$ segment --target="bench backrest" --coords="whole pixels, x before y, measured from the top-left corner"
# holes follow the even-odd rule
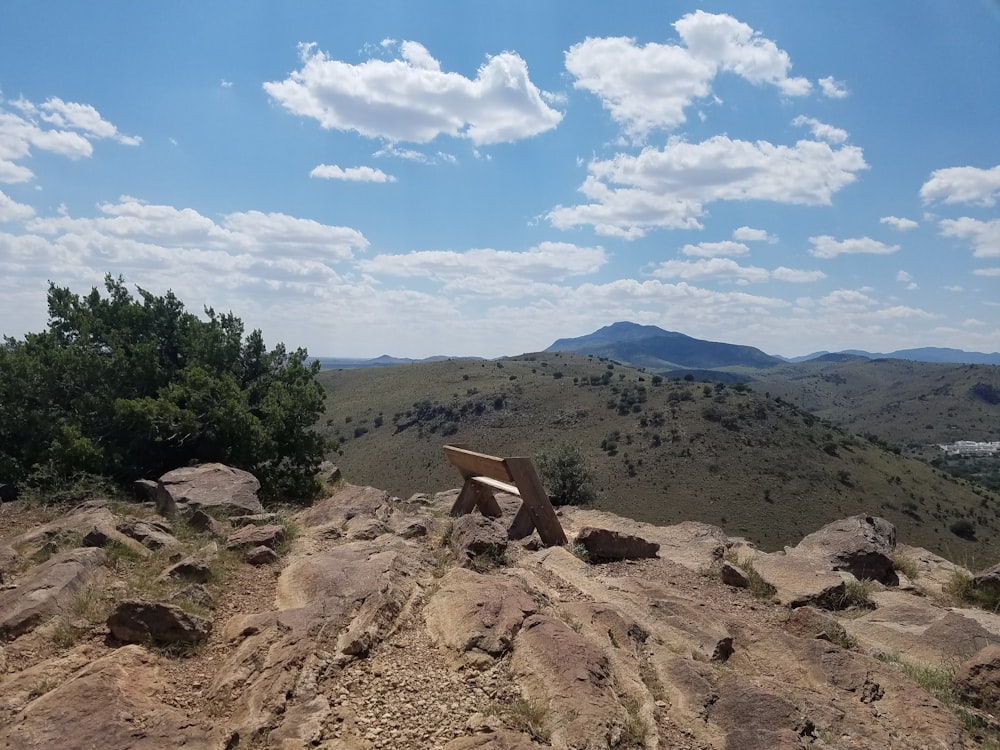
[[[475,476],[485,476],[506,483],[515,481],[504,459],[473,451],[463,446],[457,445],[445,445],[444,449],[449,461],[461,472],[464,478]]]

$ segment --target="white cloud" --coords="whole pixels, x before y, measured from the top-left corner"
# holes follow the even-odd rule
[[[737,256],[745,255],[749,253],[749,248],[743,243],[732,241],[721,241],[719,242],[703,242],[696,244],[690,244],[684,245],[681,249],[682,253],[689,256],[702,257]]]
[[[808,238],[813,248],[809,251],[814,257],[828,259],[844,254],[869,254],[882,255],[894,253],[900,249],[900,245],[889,245],[867,237],[854,238],[839,240],[827,235],[822,235]]]
[[[368,274],[395,277],[429,279],[443,284],[443,288],[451,292],[461,291],[477,296],[482,296],[484,279],[488,279],[491,296],[508,298],[536,296],[542,291],[550,295],[559,293],[553,286],[571,277],[587,275],[597,272],[607,261],[606,251],[601,247],[583,247],[568,243],[544,242],[523,252],[497,250],[488,248],[459,251],[416,251],[404,254],[381,254],[358,263],[359,270]]]
[[[765,241],[772,244],[776,242],[778,238],[769,234],[766,230],[753,228],[746,226],[741,226],[733,231],[733,239],[741,241]]]
[[[771,272],[772,278],[776,280],[791,283],[807,283],[821,280],[827,277],[823,271],[815,270],[792,269],[784,267],[778,267]]]
[[[1000,257],[1000,219],[989,221],[982,221],[968,217],[961,217],[954,220],[943,220],[939,222],[940,233],[944,236],[957,237],[969,241],[973,248],[974,257]]]
[[[993,267],[989,268],[977,269],[973,271],[974,275],[986,277],[1000,277],[1000,267]]]
[[[846,84],[831,77],[826,77],[818,80],[823,95],[830,98],[845,98],[848,94],[848,90]]]
[[[396,182],[396,178],[383,172],[379,169],[367,166],[343,168],[337,165],[320,164],[310,171],[310,177],[326,179],[332,179],[346,181],[384,183]]]
[[[959,293],[964,291],[964,287],[957,285],[947,285],[943,288],[947,291],[955,293]]]
[[[907,272],[901,269],[896,276],[896,281],[901,282],[909,282],[913,280],[913,277]]]
[[[227,89],[233,87],[233,82],[225,79],[220,79],[220,86]]]
[[[34,216],[35,212],[33,207],[25,204],[18,203],[5,194],[3,191],[0,191],[0,222],[24,221]]]
[[[619,154],[609,160],[594,160],[588,166],[588,176],[580,190],[592,203],[568,207],[558,206],[546,215],[553,225],[561,229],[591,224],[598,233],[632,239],[643,236],[650,228],[699,228],[705,204],[720,200],[766,200],[785,204],[828,205],[833,194],[856,179],[856,172],[867,168],[861,149],[849,145],[834,150],[828,143],[801,140],[791,147],[762,142],[737,141],[721,135],[696,144],[673,138],[664,149],[645,148],[638,156]]]
[[[940,201],[946,204],[969,203],[985,206],[994,206],[1000,194],[1000,164],[990,169],[982,169],[970,166],[947,168],[934,171],[928,180],[920,189],[920,195],[925,203]]]
[[[570,48],[565,55],[566,68],[574,78],[574,87],[596,94],[614,119],[632,138],[641,139],[653,129],[672,129],[686,121],[685,109],[695,101],[711,96],[711,81],[721,72],[731,72],[754,84],[772,84],[785,95],[796,96],[808,94],[812,86],[807,79],[788,77],[791,64],[788,54],[748,26],[727,14],[710,14],[700,10],[682,17],[673,25],[685,45],[651,43],[640,47],[631,37],[588,38]]]
[[[901,305],[897,305],[872,311],[871,315],[874,320],[931,320],[939,316],[937,316],[921,309]]]
[[[798,116],[791,123],[798,127],[808,127],[815,138],[833,144],[840,144],[846,142],[848,137],[847,131],[824,123],[814,118],[810,118],[803,116]]]
[[[918,227],[920,225],[916,221],[906,218],[891,216],[888,216],[880,218],[880,223],[888,225],[900,231],[908,231]]]
[[[91,157],[93,153],[92,140],[111,139],[126,145],[139,145],[141,137],[122,135],[113,124],[103,119],[93,106],[70,102],[53,97],[38,105],[22,98],[8,104],[20,114],[4,107],[0,99],[0,183],[23,183],[34,179],[34,174],[30,168],[18,163],[30,157],[33,148],[63,156],[74,160]]]
[[[766,269],[750,266],[742,266],[729,258],[720,258],[716,257],[693,261],[672,260],[661,263],[653,270],[651,275],[658,278],[693,280],[701,280],[714,278],[725,279],[732,279],[749,283],[754,282],[758,283],[766,281],[770,278],[770,274]]]
[[[356,65],[330,58],[311,44],[300,45],[302,67],[284,80],[262,84],[269,96],[295,114],[316,119],[324,129],[353,130],[366,137],[426,144],[440,135],[469,139],[477,145],[516,141],[546,132],[559,124],[563,115],[547,105],[538,89],[530,80],[526,63],[516,54],[508,51],[488,58],[472,80],[457,73],[444,72],[426,48],[416,42],[405,41],[400,44],[400,58],[388,61],[371,59]]]

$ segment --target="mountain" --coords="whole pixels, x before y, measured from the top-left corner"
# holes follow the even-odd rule
[[[845,350],[840,353],[871,359],[896,359],[932,363],[971,364],[1000,365],[1000,353],[996,352],[992,353],[974,352],[951,348],[931,347],[916,348],[899,350],[887,353],[873,353],[861,350]],[[808,357],[791,359],[788,361],[804,361],[812,359],[813,355]]]
[[[781,359],[769,355],[753,347],[701,340],[680,333],[667,331],[655,326],[645,326],[627,322],[618,322],[581,337],[560,339],[547,348],[546,352],[564,352],[602,356],[636,367],[644,367],[652,370],[705,369],[738,366],[765,368],[783,363]]]
[[[435,362],[453,359],[481,359],[476,357],[451,357],[439,355],[422,359],[398,358],[386,354],[373,359],[345,358],[319,357],[311,358],[320,362],[322,369],[351,369],[392,366],[425,362]]]

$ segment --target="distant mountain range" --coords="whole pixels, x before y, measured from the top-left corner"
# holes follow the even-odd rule
[[[654,326],[619,321],[582,337],[559,339],[547,348],[547,352],[562,351],[603,356],[632,365],[675,374],[679,371],[710,370],[727,367],[767,368],[787,362],[796,363],[809,361],[844,362],[865,359],[900,359],[923,362],[1000,365],[1000,353],[969,352],[956,349],[929,347],[901,350],[888,353],[872,353],[859,350],[832,352],[820,351],[801,357],[787,358],[769,355],[753,347],[702,340]]]
[[[369,359],[349,358],[315,357],[309,359],[319,361],[322,369],[350,369],[391,366],[424,362],[431,362],[444,361],[452,359],[483,359],[478,357],[451,357],[439,355],[422,359],[402,358],[393,357],[389,355],[382,355],[376,358]]]

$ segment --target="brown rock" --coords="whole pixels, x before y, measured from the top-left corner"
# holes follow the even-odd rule
[[[223,746],[224,740],[216,728],[193,720],[186,714],[157,700],[153,696],[166,693],[166,686],[157,669],[157,657],[139,646],[126,646],[75,671],[66,681],[28,703],[11,721],[0,728],[0,747],[22,750],[49,750],[53,748],[119,748],[123,750],[159,750],[170,747],[182,747],[188,750],[214,750]]]
[[[272,563],[279,559],[278,554],[272,549],[266,546],[259,546],[247,551],[244,556],[244,560],[251,565],[259,566]]]
[[[451,538],[451,542],[458,558],[464,564],[469,564],[478,556],[496,560],[503,559],[508,543],[506,530],[499,522],[478,513],[470,513],[454,520]]]
[[[727,561],[722,561],[720,568],[720,579],[727,585],[739,588],[748,588],[751,583],[746,573],[743,569],[736,565]]]
[[[193,508],[209,508],[232,514],[251,514],[265,512],[257,496],[260,485],[257,479],[250,473],[220,464],[214,463],[193,467],[179,468],[164,474],[159,481],[171,502]]]
[[[280,525],[272,525],[258,526],[248,525],[236,530],[229,535],[225,543],[226,549],[233,550],[264,546],[274,549],[280,546],[285,541],[285,528]]]
[[[276,523],[279,517],[276,513],[268,512],[263,513],[232,516],[228,518],[230,525],[234,528],[250,525],[267,525]]]
[[[213,517],[201,509],[197,507],[191,514],[188,519],[188,524],[197,531],[210,534],[212,536],[221,537],[223,532],[221,524]]]
[[[848,644],[849,638],[844,628],[835,618],[812,606],[803,606],[791,611],[785,625],[786,630],[794,635],[805,638],[814,638],[823,640],[843,646]]]
[[[984,570],[974,576],[971,582],[973,588],[978,591],[993,597],[1000,596],[1000,563]]]
[[[659,549],[659,544],[648,541],[638,536],[603,528],[585,527],[577,534],[576,543],[582,545],[587,551],[591,561],[596,562],[603,562],[630,559],[655,558]]]
[[[0,639],[15,638],[54,616],[66,605],[93,579],[106,559],[105,551],[95,548],[78,548],[57,554],[33,568],[19,581],[16,588],[0,591]]]
[[[504,729],[494,732],[457,738],[444,745],[443,750],[536,750],[541,746],[535,743],[529,735]]]
[[[107,620],[107,624],[113,636],[122,642],[137,643],[145,643],[149,641],[164,644],[198,644],[208,637],[211,626],[211,622],[205,618],[190,614],[176,606],[168,604],[133,600],[120,602]]]
[[[190,557],[184,559],[168,568],[161,574],[161,578],[165,579],[169,578],[180,579],[198,583],[206,583],[210,580],[212,575],[210,566],[203,561]]]
[[[847,571],[859,580],[872,579],[887,584],[896,584],[896,578],[891,557],[896,545],[896,529],[890,522],[880,517],[862,514],[830,523],[801,540],[794,550],[822,556],[829,560],[833,570]]]
[[[534,600],[521,588],[512,583],[464,569],[456,568],[449,571],[441,580],[439,589],[426,605],[425,613],[428,632],[435,641],[461,653],[476,649],[498,657],[509,650],[525,618],[538,610]]]
[[[786,554],[777,553],[771,554],[759,553],[752,561],[755,569],[764,580],[776,588],[775,600],[792,608],[811,604],[826,607],[836,607],[846,593],[846,582],[852,579],[849,574],[831,570],[829,562],[824,558],[793,550]]]
[[[336,465],[329,461],[323,461],[320,465],[317,475],[322,482],[333,484],[341,480],[342,476],[341,470]]]
[[[953,677],[953,687],[957,693],[974,706],[994,714],[1000,712],[1000,645],[992,644],[985,647],[974,656],[962,664]]]
[[[116,525],[116,530],[125,535],[137,541],[148,549],[153,550],[178,547],[180,543],[172,534],[172,528],[169,524],[158,521],[149,521],[133,518],[127,518]]]
[[[777,694],[762,689],[742,679],[733,679],[731,684],[722,683],[718,700],[713,703],[708,712],[708,719],[721,727],[725,732],[727,748],[738,748],[742,750],[798,750],[802,745],[801,736],[813,733],[812,721],[802,715],[798,708]]]

